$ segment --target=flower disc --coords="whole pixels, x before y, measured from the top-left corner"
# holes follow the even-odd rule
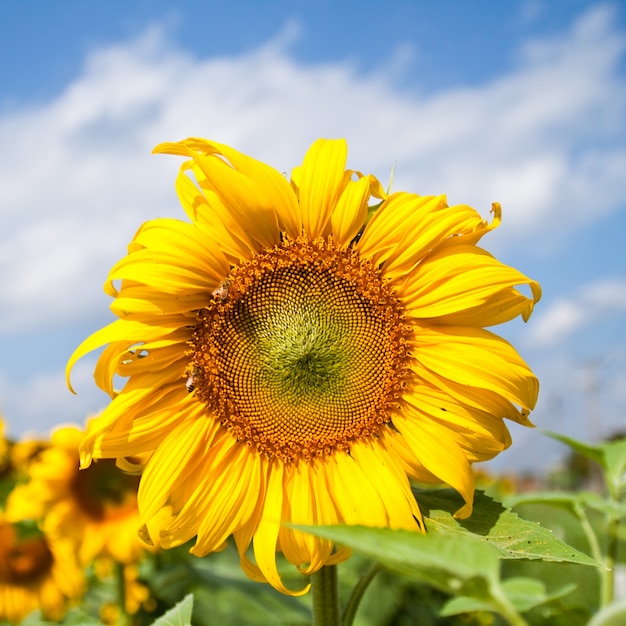
[[[52,553],[43,537],[37,536],[13,542],[1,548],[2,556],[0,560],[0,584],[31,584],[48,576],[54,560]]]
[[[216,293],[213,305],[201,311],[192,342],[192,365],[190,369],[197,395],[211,406],[238,438],[256,446],[259,450],[287,461],[329,454],[334,451],[348,449],[351,441],[377,433],[395,404],[404,373],[406,327],[401,321],[398,303],[374,268],[352,252],[338,250],[325,241],[310,242],[303,238],[295,242],[288,241],[239,267],[226,287]]]

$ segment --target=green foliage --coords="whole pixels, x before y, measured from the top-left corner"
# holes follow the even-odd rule
[[[579,454],[599,464],[602,469],[607,488],[613,498],[619,498],[626,486],[626,437],[596,445],[592,445],[581,442],[566,436],[546,431],[547,435],[562,442]]]
[[[588,626],[624,626],[626,623],[626,601],[623,601],[607,607],[595,615],[593,619],[589,622]]]
[[[152,594],[159,602],[160,606],[171,606],[189,594],[194,596],[193,615],[193,626],[210,626],[216,624],[227,626],[270,626],[276,624],[276,616],[281,615],[281,624],[288,626],[303,626],[310,623],[310,599],[285,596],[268,586],[251,581],[242,572],[236,551],[230,545],[225,551],[202,558],[190,556],[184,547],[159,554],[144,568],[143,577],[149,582]],[[295,574],[292,587],[296,590],[306,582],[301,575]]]
[[[473,537],[480,538],[497,549],[501,558],[508,559],[541,559],[547,561],[566,562],[594,566],[599,566],[598,562],[555,537],[552,531],[535,522],[523,519],[511,510],[480,492],[476,492],[472,517],[466,520],[457,520],[452,515],[462,504],[460,496],[452,490],[436,490],[432,491],[417,492],[416,497],[426,517],[426,524],[429,532],[445,535],[458,534],[465,538]]]
[[[193,596],[189,594],[172,608],[154,622],[153,626],[191,626],[191,621],[193,605]]]
[[[605,480],[606,494],[595,490],[523,493],[506,496],[503,503],[476,491],[473,516],[463,521],[453,516],[463,503],[458,493],[449,489],[414,490],[415,496],[424,515],[427,533],[358,526],[298,527],[307,531],[353,549],[353,557],[339,566],[339,600],[345,609],[343,626],[504,626],[612,626],[626,624],[626,605],[613,603],[614,570],[621,557],[619,548],[625,533],[623,522],[626,517],[626,443],[622,440],[591,446],[560,435],[553,435],[590,463],[597,464]],[[140,567],[139,580],[149,588],[152,601],[133,616],[122,615],[125,626],[274,626],[307,626],[311,624],[311,595],[297,598],[282,595],[268,585],[252,582],[242,572],[234,546],[204,558],[190,556],[187,546],[146,556]],[[101,580],[88,570],[89,591],[78,607],[70,609],[62,623],[71,626],[98,626],[99,606],[118,602],[119,587],[115,580]],[[307,581],[279,555],[279,568],[286,586],[299,590]],[[50,626],[37,611],[23,621],[21,626]],[[37,529],[24,523],[19,529],[26,537]]]

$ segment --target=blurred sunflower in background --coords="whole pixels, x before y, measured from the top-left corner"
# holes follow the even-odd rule
[[[12,482],[13,467],[11,455],[12,447],[12,441],[6,438],[5,433],[5,423],[0,415],[0,504],[3,505],[13,485]]]
[[[55,620],[61,619],[69,605],[78,601],[84,592],[85,584],[83,572],[76,559],[73,546],[68,540],[53,537],[43,532],[33,524],[25,521],[10,521],[4,512],[0,511],[0,620],[6,620],[12,623],[16,623],[38,608],[45,618]]]
[[[79,469],[79,445],[85,435],[84,431],[76,427],[60,427],[52,433],[49,445],[28,465],[28,482],[16,486],[8,498],[8,506],[12,517],[18,519],[45,520],[46,530],[50,533],[70,540],[74,546],[81,564],[88,565],[96,558],[111,558],[120,563],[135,563],[147,548],[137,537],[139,518],[137,503],[137,490],[139,479],[120,470],[111,459],[105,459],[93,464],[85,472]]]
[[[539,285],[476,245],[500,221],[500,207],[494,204],[491,224],[467,205],[448,207],[445,196],[425,197],[406,192],[386,193],[376,177],[347,169],[347,147],[345,141],[317,140],[288,180],[280,172],[225,145],[199,138],[159,145],[154,151],[185,156],[176,187],[189,221],[158,219],[144,223],[128,247],[128,254],[111,269],[106,287],[118,320],[93,334],[76,349],[68,364],[68,374],[79,357],[106,344],[94,372],[97,383],[113,400],[91,427],[81,446],[81,466],[88,468],[94,459],[112,459],[140,455],[148,456],[139,487],[140,522],[145,525],[161,515],[160,530],[150,539],[167,549],[197,537],[191,552],[199,556],[218,550],[233,536],[245,573],[286,593],[305,593],[285,588],[276,564],[278,550],[305,575],[346,558],[349,553],[328,541],[299,532],[287,524],[358,524],[423,531],[423,522],[409,482],[446,483],[462,494],[466,504],[456,513],[461,518],[471,514],[474,486],[471,463],[492,458],[511,443],[503,417],[526,425],[538,393],[538,381],[511,345],[484,328],[521,316],[527,320],[540,296]],[[121,392],[113,388],[113,376],[128,378]]]

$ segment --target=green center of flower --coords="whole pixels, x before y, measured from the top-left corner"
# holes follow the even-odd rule
[[[353,251],[343,251],[326,242],[311,242],[304,239],[294,242],[288,241],[234,269],[227,294],[219,293],[212,306],[199,312],[199,321],[193,336],[190,368],[196,393],[232,431],[235,436],[256,446],[259,450],[287,461],[329,454],[338,449],[347,450],[352,441],[376,434],[390,418],[390,411],[395,407],[405,373],[407,327],[401,322],[398,303],[375,269],[365,262]]]

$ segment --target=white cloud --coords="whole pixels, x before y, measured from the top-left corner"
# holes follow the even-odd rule
[[[96,414],[107,405],[108,396],[96,387],[93,380],[93,371],[96,360],[88,357],[77,364],[72,373],[72,383],[81,390],[79,395],[71,395],[66,387],[63,372],[52,372],[38,373],[30,378],[14,381],[5,374],[0,374],[0,395],[4,398],[0,413],[6,421],[7,435],[16,438],[20,437],[24,432],[45,436],[60,424],[76,424],[82,427],[89,415]]]
[[[0,118],[0,209],[4,226],[0,238],[0,276],[7,287],[0,292],[0,333],[26,329],[43,306],[49,326],[86,316],[100,303],[100,284],[141,221],[159,215],[181,215],[172,188],[178,160],[149,155],[156,142],[197,135],[214,137],[286,170],[298,163],[307,145],[318,136],[348,136],[354,168],[376,172],[385,182],[394,161],[398,161],[394,186],[424,193],[448,192],[451,202],[469,202],[486,214],[492,199],[504,203],[506,226],[500,238],[526,239],[524,235],[571,229],[626,202],[623,180],[626,152],[618,141],[608,146],[610,136],[624,137],[625,82],[616,69],[625,44],[624,35],[612,31],[610,10],[599,7],[582,18],[562,39],[527,44],[515,71],[487,84],[422,96],[399,91],[380,74],[359,76],[349,64],[298,65],[285,47],[294,30],[249,54],[200,60],[170,47],[159,29],[153,28],[138,40],[101,50],[87,59],[82,74],[52,102]],[[596,189],[601,186],[604,199],[599,203]]]
[[[579,330],[593,324],[601,324],[606,317],[614,313],[621,314],[626,313],[626,277],[615,279],[603,279],[583,286],[574,294],[568,298],[558,298],[550,306],[536,313],[526,338],[529,345],[547,347],[561,344]]]

